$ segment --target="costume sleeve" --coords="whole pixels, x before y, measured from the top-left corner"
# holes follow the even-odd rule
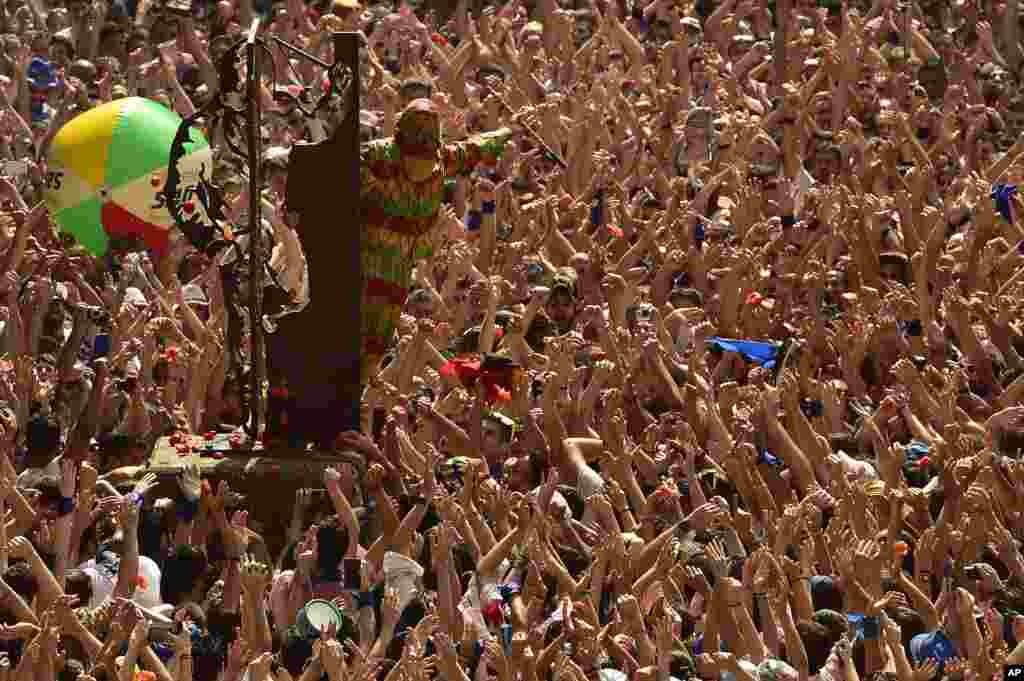
[[[464,141],[448,144],[442,147],[442,158],[445,168],[446,176],[469,174],[479,164],[494,164],[499,160],[507,143],[512,136],[512,131],[506,127],[495,131],[472,136]]]
[[[391,175],[394,164],[397,159],[397,152],[391,140],[376,140],[360,146],[360,198],[381,193],[383,179]]]

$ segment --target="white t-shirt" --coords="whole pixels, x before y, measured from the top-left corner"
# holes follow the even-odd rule
[[[137,605],[151,610],[156,609],[163,605],[160,595],[161,570],[153,560],[146,556],[140,554],[136,588],[132,599]],[[91,608],[99,607],[110,599],[116,586],[117,575],[111,575],[109,571],[97,566],[96,559],[90,559],[78,567],[89,576],[92,583],[93,596],[89,604]]]
[[[58,456],[44,467],[40,468],[26,468],[17,478],[17,486],[23,488],[32,487],[45,477],[55,477],[59,478],[61,473],[61,457]]]

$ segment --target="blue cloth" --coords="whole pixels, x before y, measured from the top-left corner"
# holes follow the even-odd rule
[[[906,445],[906,453],[908,457],[912,457],[915,459],[920,459],[930,453],[932,449],[928,442],[922,442],[920,439],[910,440],[910,443]]]
[[[847,620],[855,632],[855,640],[864,640],[867,638],[866,633],[866,627],[870,619],[875,629],[877,639],[877,632],[878,624],[877,620],[870,618],[865,614],[861,613],[847,613]]]
[[[926,443],[920,441],[914,440],[907,446],[905,451],[907,460],[916,462],[930,453],[930,446]]]
[[[36,57],[31,60],[27,70],[26,76],[30,86],[35,89],[47,89],[56,87],[58,83],[56,72],[52,64],[48,61],[39,57]]]
[[[521,588],[519,582],[512,582],[507,584],[503,584],[498,587],[498,591],[504,603],[510,604],[512,600],[517,594],[521,593]]]
[[[694,639],[692,646],[694,655],[698,656],[702,654],[703,646],[703,633]],[[729,652],[726,643],[724,639],[720,639],[719,652]]]
[[[911,639],[910,646],[911,655],[916,663],[921,663],[928,659],[935,659],[940,665],[940,672],[945,661],[956,656],[956,650],[952,643],[941,630],[925,634],[918,634]]]
[[[153,642],[151,646],[157,656],[162,662],[166,663],[172,660],[174,656],[174,651],[168,644],[161,642]]]
[[[724,352],[732,352],[740,354],[747,360],[763,366],[768,369],[773,369],[777,361],[780,348],[780,344],[771,342],[731,339],[719,337],[712,337],[709,342]]]
[[[1013,223],[1011,198],[1018,193],[1016,185],[1010,185],[1002,183],[998,183],[992,186],[991,198],[995,200],[996,209],[1006,221]]]

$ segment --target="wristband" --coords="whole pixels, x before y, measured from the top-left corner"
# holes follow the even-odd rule
[[[57,512],[58,517],[63,517],[72,513],[75,509],[75,499],[62,497],[58,503]]]
[[[784,230],[792,227],[796,225],[797,221],[794,215],[785,215],[781,217],[781,225]]]
[[[470,210],[467,215],[466,222],[467,231],[478,231],[482,224],[482,215],[480,211]]]
[[[492,200],[490,201],[483,201],[481,206],[482,210],[481,211],[483,215],[492,215],[496,213],[496,201]]]
[[[780,458],[779,458],[766,449],[761,449],[758,453],[757,464],[762,464],[779,467],[784,467],[784,465]]]
[[[175,509],[177,518],[183,522],[188,523],[192,521],[198,512],[200,504],[199,499],[193,500],[189,499],[183,495],[179,495],[175,502]]]
[[[374,608],[376,605],[376,593],[372,591],[368,591],[366,592],[358,592],[356,595],[357,609],[370,608]]]

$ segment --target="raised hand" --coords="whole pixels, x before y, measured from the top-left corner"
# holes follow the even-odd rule
[[[369,493],[380,489],[386,474],[385,469],[379,464],[374,464],[367,470],[366,483],[366,488]]]
[[[172,646],[176,656],[180,657],[192,655],[192,636],[191,627],[186,625],[189,623],[186,621],[180,633],[171,635]],[[178,620],[177,614],[174,619]]]
[[[271,578],[271,571],[270,567],[258,561],[251,555],[246,555],[241,564],[241,585],[246,594],[254,598],[260,598],[265,593]]]
[[[333,639],[323,640],[320,649],[320,661],[322,666],[330,681],[341,681],[345,668],[345,660],[344,649],[338,641]]]
[[[317,528],[312,525],[307,531],[305,538],[299,544],[297,550],[297,563],[298,571],[303,574],[310,574],[315,567],[318,555],[318,549]]]
[[[61,469],[60,492],[65,499],[74,498],[77,485],[78,472],[74,462],[67,459],[62,459],[61,464]]]
[[[381,608],[381,613],[382,625],[395,627],[401,615],[400,609],[400,598],[397,590],[392,588],[387,588]]]
[[[132,630],[129,641],[129,645],[132,647],[140,646],[149,640],[150,625],[149,621],[145,618],[141,616],[136,622]]]
[[[177,482],[179,488],[186,499],[195,502],[200,499],[202,490],[201,477],[201,472],[198,464],[190,464],[192,465],[183,466],[178,477]]]
[[[730,563],[724,544],[720,539],[715,539],[706,547],[706,551],[710,566],[710,568],[717,579],[723,579],[729,575]]]
[[[271,665],[274,658],[273,654],[269,652],[265,652],[251,660],[246,668],[247,678],[251,681],[266,679],[270,678]],[[334,677],[330,677],[333,681]]]
[[[215,492],[211,492],[207,494],[207,501],[209,509],[212,514],[217,514],[224,513],[226,508],[227,500],[230,489],[228,483],[222,479],[218,485]]]
[[[693,528],[699,530],[704,530],[716,526],[720,526],[728,518],[728,511],[723,509],[720,505],[714,503],[708,502],[695,509],[686,519],[688,524]]]
[[[248,543],[248,512],[239,510],[232,515],[229,527],[223,534],[226,553],[229,558],[242,558]]]
[[[508,678],[510,669],[509,666],[509,661],[506,656],[502,645],[496,640],[492,639],[485,644],[484,659],[494,670],[498,672],[498,678]]]
[[[119,523],[125,532],[132,532],[136,531],[138,526],[140,506],[138,500],[131,495],[127,495],[121,499],[121,505],[118,516]]]
[[[329,466],[324,469],[323,475],[323,479],[325,486],[328,490],[340,491],[341,474],[334,466]]]
[[[157,485],[157,476],[152,473],[147,473],[138,481],[137,481],[133,489],[133,493],[138,496],[143,496]]]

